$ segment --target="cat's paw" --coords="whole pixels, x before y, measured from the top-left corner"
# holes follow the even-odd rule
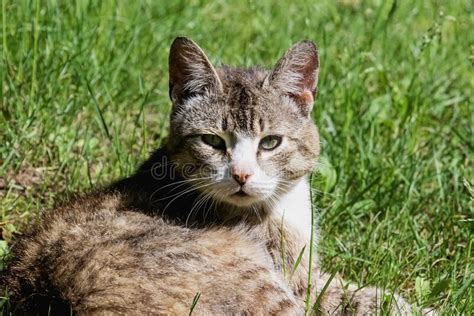
[[[395,294],[385,293],[376,288],[364,288],[353,291],[349,297],[348,310],[349,314],[356,315],[374,315],[383,314],[405,316],[412,315],[412,309],[410,304],[400,296]]]
[[[439,314],[435,309],[430,307],[431,308],[426,308],[422,310],[421,315],[424,316],[438,316]]]
[[[433,308],[427,308],[421,309],[411,305],[404,298],[399,295],[385,292],[384,294],[380,289],[373,288],[367,288],[365,289],[357,290],[353,294],[353,296],[348,306],[353,307],[352,314],[350,310],[349,314],[358,315],[387,315],[406,316],[410,315],[433,316],[437,316],[440,314]]]
[[[390,312],[390,314],[397,315],[412,315],[412,308],[410,304],[404,299],[400,296],[395,294],[392,297],[392,298],[391,302],[387,303],[389,304],[388,309]]]

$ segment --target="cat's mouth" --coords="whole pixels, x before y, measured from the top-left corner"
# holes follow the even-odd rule
[[[234,192],[229,194],[225,199],[228,203],[241,207],[248,207],[252,205],[260,202],[261,200],[260,196],[251,191],[250,192],[246,189],[241,187],[242,188],[237,189],[237,187]]]
[[[240,189],[239,191],[233,194],[233,196],[240,197],[248,197],[251,195],[247,194],[244,190],[243,192],[243,189]]]
[[[234,193],[229,196],[229,202],[241,206],[246,206],[255,202],[256,198],[254,195],[248,193],[242,188],[241,188],[236,192]]]

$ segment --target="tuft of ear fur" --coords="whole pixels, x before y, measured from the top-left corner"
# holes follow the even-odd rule
[[[185,37],[177,37],[173,42],[170,49],[169,62],[169,91],[170,97],[174,105],[179,104],[184,100],[192,96],[203,94],[210,90],[222,90],[222,85],[214,68],[201,48],[193,41]]]
[[[316,92],[319,70],[319,57],[316,45],[311,40],[306,40],[298,43],[291,47],[276,64],[274,69],[268,79],[271,86],[292,98],[299,107],[303,115],[308,116],[312,109]]]

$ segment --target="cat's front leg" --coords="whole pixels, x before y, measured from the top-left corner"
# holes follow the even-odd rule
[[[316,270],[315,280],[313,285],[315,289],[314,306],[314,310],[324,315],[412,315],[412,311],[411,307],[404,299],[397,295],[372,287],[360,288],[353,284],[349,284],[338,277],[331,278],[328,274]]]

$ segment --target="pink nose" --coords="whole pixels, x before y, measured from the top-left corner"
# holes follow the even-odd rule
[[[235,181],[241,185],[243,185],[245,184],[247,180],[250,176],[249,174],[241,173],[239,174],[233,174],[233,179],[234,177]]]
[[[242,186],[244,185],[252,174],[252,173],[238,169],[239,168],[232,167],[231,170],[232,176],[236,182],[240,184]]]

